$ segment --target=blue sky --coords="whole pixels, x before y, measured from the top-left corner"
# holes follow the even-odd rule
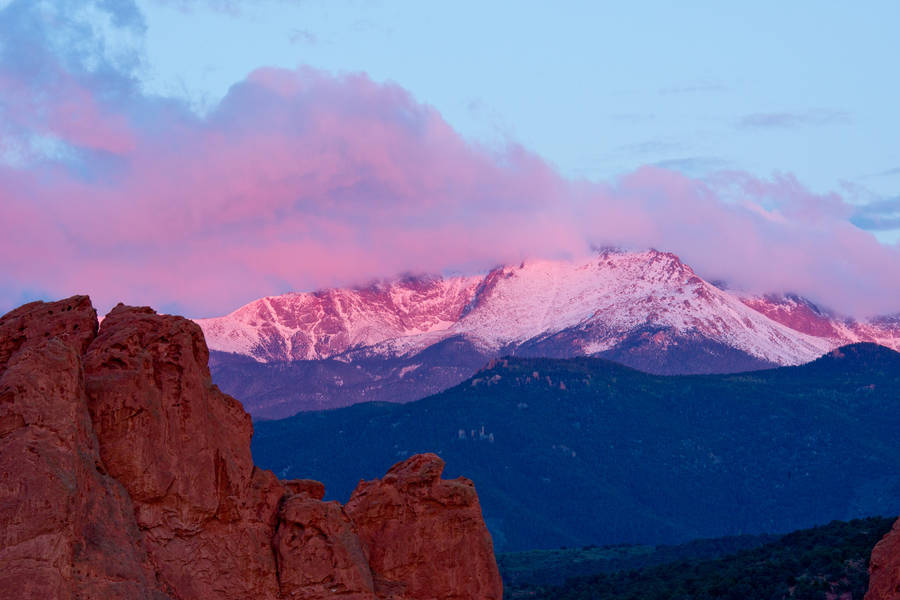
[[[733,2],[452,2],[167,2],[140,0],[147,22],[145,83],[149,90],[190,98],[198,109],[215,105],[231,85],[261,65],[292,67],[303,64],[334,72],[364,71],[377,81],[394,81],[439,111],[463,136],[489,145],[514,140],[537,152],[568,176],[604,179],[650,163],[698,175],[721,169],[741,169],[761,175],[788,171],[816,191],[838,190],[858,201],[900,194],[900,120],[900,78],[895,76],[900,50],[900,2]]]

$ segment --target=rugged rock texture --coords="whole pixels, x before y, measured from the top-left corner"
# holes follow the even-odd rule
[[[131,499],[119,483],[106,474],[88,412],[80,357],[97,332],[96,314],[87,297],[75,297],[58,303],[30,303],[0,318],[0,590],[5,598],[70,598],[165,599],[140,544]]]
[[[415,455],[391,468],[383,479],[360,483],[344,509],[359,529],[359,535],[370,554],[369,560],[375,580],[376,591],[384,596],[426,600],[431,598],[454,599],[488,598],[501,600],[502,588],[489,534],[483,526],[481,509],[474,486],[469,479],[441,480],[444,461],[434,454]]]
[[[273,542],[277,554],[282,592],[285,598],[326,598],[335,595],[354,600],[375,600],[375,592],[367,554],[357,535],[355,527],[337,502],[323,502],[306,494],[297,494],[286,499],[279,514],[279,527]]]
[[[251,422],[239,403],[212,385],[207,365],[208,353],[199,327],[179,317],[158,315],[148,308],[130,308],[119,304],[105,319],[99,335],[91,344],[84,359],[89,406],[100,445],[100,454],[110,474],[122,483],[135,503],[137,524],[144,532],[144,544],[163,581],[180,597],[212,597],[225,599],[278,598],[279,592],[271,546],[278,504],[285,488],[270,474],[255,470],[250,452]]]
[[[872,552],[869,568],[870,577],[869,588],[864,600],[900,600],[900,518],[893,527],[893,528],[875,547]]]
[[[439,481],[439,468],[423,493],[418,478],[420,457],[395,467],[384,480],[394,493],[399,525],[385,524],[386,535],[377,534],[372,510],[361,510],[363,528],[336,502],[323,502],[323,484],[307,480],[279,481],[272,473],[255,468],[250,454],[251,420],[238,402],[211,384],[207,350],[200,327],[182,318],[155,314],[151,309],[118,306],[106,317],[98,336],[96,314],[85,296],[54,303],[32,303],[0,318],[0,590],[14,598],[211,599],[347,598],[353,600],[433,598],[500,598],[500,582],[472,484]],[[491,573],[485,575],[486,564],[469,573],[470,559],[454,562],[442,553],[463,543],[472,555],[490,560]],[[420,535],[428,528],[430,541],[390,551],[391,543],[407,544],[397,531]],[[384,556],[415,556],[401,574],[384,568]],[[385,572],[394,586],[383,593],[373,580]],[[425,571],[450,568],[457,572],[431,574]],[[444,510],[432,505],[434,499],[445,504]]]

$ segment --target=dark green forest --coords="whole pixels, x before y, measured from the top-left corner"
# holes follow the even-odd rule
[[[717,558],[760,546],[781,539],[780,535],[765,534],[754,536],[749,535],[697,540],[677,545],[628,545],[594,546],[513,552],[497,554],[497,562],[506,588],[517,587],[560,585],[570,578],[621,571],[628,571],[688,559],[704,559]]]
[[[313,478],[325,482],[327,498],[346,501],[359,480],[380,477],[395,463],[417,452],[435,452],[447,461],[444,477],[466,476],[474,481],[497,551],[621,544],[677,544],[701,538],[787,532],[835,520],[900,513],[900,460],[896,432],[900,430],[900,354],[879,346],[858,343],[806,365],[733,375],[653,376],[599,359],[586,358],[562,360],[515,358],[494,361],[468,381],[440,394],[408,404],[365,403],[338,410],[304,413],[282,420],[256,423],[252,449],[257,464],[285,478]]]
[[[891,527],[894,519],[876,517],[845,522],[834,522],[824,526],[794,532],[772,542],[716,559],[687,558],[644,568],[601,573],[592,576],[571,578],[562,585],[505,584],[504,599],[560,600],[771,600],[775,599],[818,600],[839,597],[848,593],[853,600],[862,599],[868,584],[868,561],[873,547]],[[672,548],[669,552],[679,552],[682,548]]]

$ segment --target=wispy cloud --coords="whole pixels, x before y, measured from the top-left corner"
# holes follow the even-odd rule
[[[748,129],[790,129],[813,126],[820,126],[849,123],[851,119],[850,114],[845,111],[822,109],[812,109],[807,111],[756,113],[746,115],[738,121],[738,127]]]
[[[676,140],[666,139],[653,139],[631,144],[622,145],[614,150],[618,153],[623,153],[640,156],[655,155],[682,151],[685,147],[684,143]]]
[[[729,87],[718,81],[706,80],[702,81],[686,82],[665,87],[658,89],[659,93],[663,95],[678,94],[718,93],[729,91]]]
[[[630,123],[635,123],[651,121],[655,119],[657,115],[644,113],[620,113],[611,115],[610,116],[611,120]]]
[[[293,29],[289,32],[288,39],[293,44],[298,44],[302,43],[310,45],[316,45],[319,41],[318,37],[313,32],[303,29]]]
[[[851,219],[854,224],[863,229],[875,231],[885,231],[900,230],[900,197],[896,197],[870,202],[857,208]]]
[[[678,171],[686,174],[695,176],[704,175],[708,172],[733,168],[733,163],[725,159],[715,157],[699,156],[689,156],[658,161],[652,164],[656,167]]]
[[[889,169],[874,174],[871,176],[876,177],[884,177],[900,175],[900,167],[897,167]]]
[[[296,3],[298,0],[149,0],[157,4],[173,7],[184,12],[192,12],[196,10],[210,10],[235,16],[243,15],[243,11],[249,8],[267,4],[279,4]],[[132,0],[117,0],[115,1],[129,4]]]

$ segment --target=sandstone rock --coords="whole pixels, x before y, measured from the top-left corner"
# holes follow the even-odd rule
[[[293,494],[304,494],[313,499],[320,500],[325,496],[325,488],[323,483],[314,480],[304,479],[296,479],[294,480],[286,480],[282,482]]]
[[[869,570],[870,575],[869,588],[864,600],[900,600],[900,519],[897,520],[891,530],[874,548],[871,556]]]
[[[274,599],[280,595],[271,545],[278,502],[285,490],[274,477],[254,482],[255,468],[250,454],[251,420],[238,401],[220,392],[211,382],[208,366],[208,353],[200,327],[181,317],[159,315],[150,309],[118,306],[110,312],[84,358],[89,407],[100,444],[100,454],[110,474],[122,483],[135,504],[138,525],[144,532],[144,544],[162,580],[179,598]]]
[[[501,600],[502,585],[494,557],[491,538],[486,528],[473,484],[469,479],[441,480],[444,461],[433,453],[414,456],[392,467],[383,479],[360,483],[344,509],[356,525],[364,547],[368,552],[377,593],[383,597],[399,597],[417,600],[439,598],[447,600]]]
[[[0,589],[4,598],[68,598],[165,599],[138,543],[139,533],[133,518],[133,505],[121,485],[105,473],[88,413],[80,356],[96,334],[96,313],[85,296],[58,302],[28,304],[0,318]]]
[[[79,357],[95,337],[97,330],[97,320],[96,313],[87,296],[74,296],[68,299],[52,303],[34,302],[22,306],[0,317],[0,374],[9,360],[27,341],[34,345],[41,340],[56,338],[73,349]]]
[[[0,318],[0,595],[5,598],[147,600],[253,600],[343,598],[347,600],[500,599],[500,581],[475,491],[468,480],[441,481],[442,461],[434,455],[416,456],[392,468],[383,480],[361,483],[347,507],[324,501],[324,486],[312,480],[279,481],[273,473],[255,468],[250,453],[251,421],[240,404],[211,384],[206,344],[198,325],[179,317],[159,315],[150,309],[118,306],[105,318],[98,334],[96,314],[85,296],[54,303],[31,303]]]
[[[280,512],[279,525],[274,541],[277,552],[282,594],[287,598],[302,598],[310,600],[340,596],[349,600],[375,600],[374,587],[367,557],[361,545],[354,526],[337,502],[324,502],[305,493],[301,493],[286,499]]]

